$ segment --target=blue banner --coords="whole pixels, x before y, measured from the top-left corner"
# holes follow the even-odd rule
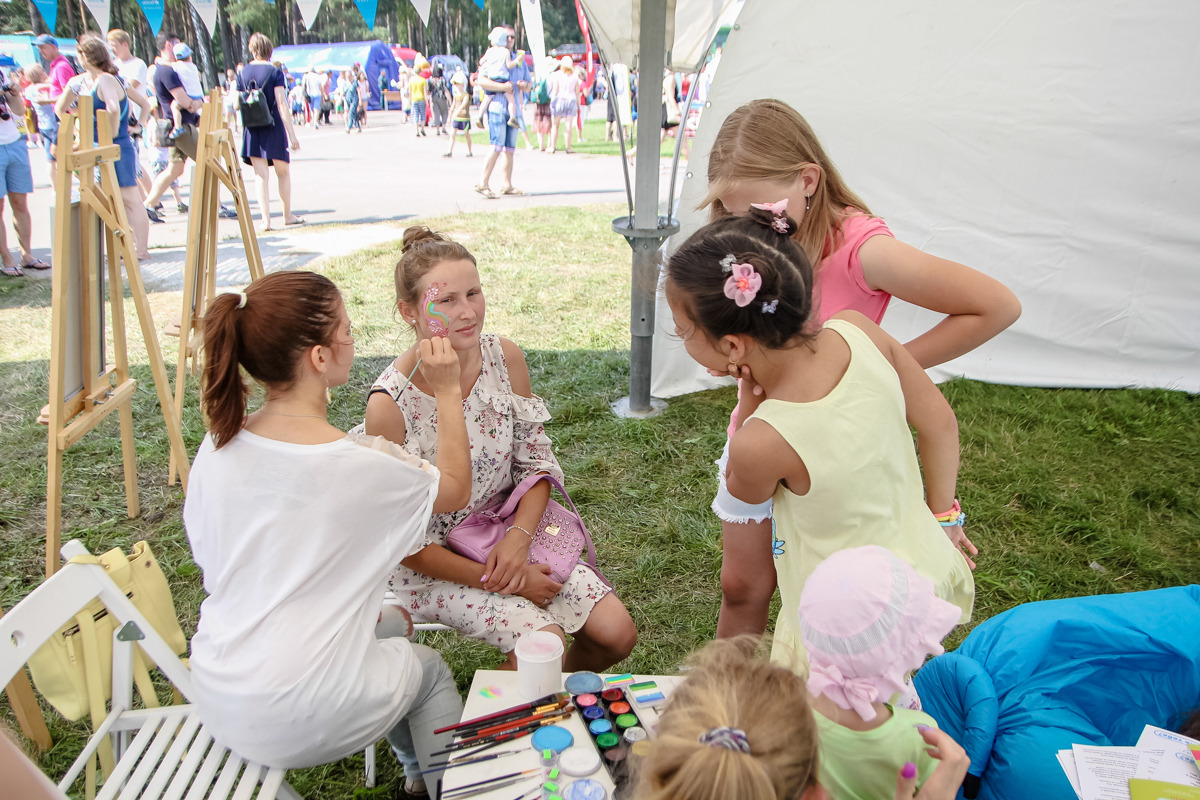
[[[378,0],[354,0],[358,9],[363,16],[368,28],[374,29],[377,13]]]
[[[485,4],[485,0],[475,0],[476,5],[481,9],[483,9]]]
[[[36,6],[46,24],[48,30],[51,36],[54,36],[57,14],[57,9],[58,5],[57,0],[33,0]]]
[[[152,31],[156,37],[159,32],[162,25],[164,13],[164,0],[138,0]]]

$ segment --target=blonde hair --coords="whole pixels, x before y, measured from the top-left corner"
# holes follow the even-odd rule
[[[411,226],[404,231],[402,242],[402,254],[395,267],[395,280],[397,301],[415,305],[419,299],[418,285],[421,279],[432,269],[447,260],[469,260],[473,265],[477,263],[474,256],[463,246],[441,233],[424,226]]]
[[[691,657],[686,680],[674,690],[661,718],[658,733],[637,772],[635,800],[793,800],[818,783],[818,752],[817,733],[804,682],[791,670],[769,663],[754,636],[713,641]],[[749,754],[701,743],[700,736],[718,726],[743,730],[750,750]]]
[[[132,48],[132,39],[129,33],[122,29],[118,28],[114,28],[108,32],[106,37],[109,42],[117,41],[123,44],[127,47]]]
[[[794,238],[817,270],[831,238],[840,234],[840,224],[847,206],[866,214],[872,214],[865,203],[848,188],[833,163],[826,154],[811,127],[801,114],[786,103],[775,99],[758,99],[739,107],[725,119],[715,139],[708,159],[708,194],[696,208],[710,207],[710,220],[729,215],[719,198],[742,180],[795,181],[805,166],[815,165],[820,173],[811,200],[811,208],[804,214]]]
[[[256,32],[249,39],[247,46],[251,54],[257,59],[261,61],[269,61],[273,51],[273,44],[269,37],[260,32]]]

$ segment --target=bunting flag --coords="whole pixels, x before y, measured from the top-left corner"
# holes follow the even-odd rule
[[[592,40],[590,34],[590,30],[586,16],[580,4],[580,0],[575,0],[575,5],[577,12],[578,21],[585,40],[585,66],[587,78],[586,85],[590,86],[594,83],[595,73],[592,54]]]
[[[57,16],[57,0],[33,0],[46,25],[49,32],[53,36],[54,34]]]
[[[164,13],[164,0],[137,0],[144,13],[153,33],[156,37],[160,31],[162,25]]]
[[[413,6],[422,20],[423,24],[428,25],[429,16],[430,10],[431,0],[411,0]]]
[[[301,14],[306,30],[311,28],[314,23],[320,8],[322,4],[322,0],[297,0],[297,4]]]
[[[545,69],[544,65],[546,54],[544,30],[541,7],[541,0],[520,0],[521,14],[531,53],[534,58],[534,71],[540,78],[545,77],[542,73]]]
[[[475,0],[476,5],[481,9],[484,9],[485,5],[485,0]]]
[[[217,31],[216,23],[217,19],[217,9],[216,0],[189,0],[190,4],[204,23],[210,37],[215,35]]]
[[[355,4],[362,15],[366,23],[368,28],[374,29],[377,14],[378,0],[355,0]]]
[[[101,31],[105,31],[109,30],[110,12],[110,0],[84,0],[84,3],[96,21]]]

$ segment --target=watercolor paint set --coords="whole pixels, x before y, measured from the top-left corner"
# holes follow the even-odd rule
[[[577,673],[569,677],[566,687],[597,751],[619,794],[629,777],[631,762],[645,752],[650,735],[635,705],[634,695],[630,692],[633,682],[632,676],[614,676],[604,679],[589,673]]]

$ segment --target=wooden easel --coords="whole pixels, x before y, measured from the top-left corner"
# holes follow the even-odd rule
[[[168,335],[178,335],[180,340],[173,411],[176,422],[181,426],[189,357],[193,374],[197,375],[205,309],[216,293],[216,273],[220,187],[224,186],[232,195],[235,204],[251,281],[262,278],[264,271],[232,132],[226,125],[221,113],[222,103],[219,91],[213,90],[202,110],[199,124],[196,165],[193,173],[187,247],[185,256],[182,307],[178,331],[168,330]],[[175,462],[173,453],[168,479],[169,483],[174,483]]]
[[[187,463],[179,419],[173,414],[169,383],[114,166],[120,158],[120,146],[113,144],[108,110],[94,113],[91,95],[80,95],[77,110],[64,118],[58,134],[55,224],[53,247],[54,270],[52,281],[52,333],[49,382],[46,571],[49,577],[59,568],[61,532],[63,453],[114,411],[119,411],[127,513],[133,519],[139,512],[138,489],[132,403],[136,385],[129,372],[120,262],[124,259],[130,292],[136,307],[172,453],[182,458],[181,479],[186,491]],[[114,363],[101,365],[104,341],[102,269],[94,269],[106,253]],[[72,239],[76,235],[72,223],[72,174],[79,176],[79,287],[73,286],[71,263]],[[68,395],[66,365],[76,346],[81,360],[82,388]],[[79,342],[69,341],[69,322],[77,301],[79,309]],[[93,124],[98,126],[100,144],[94,144]],[[99,226],[103,228],[104,250],[100,250]]]

